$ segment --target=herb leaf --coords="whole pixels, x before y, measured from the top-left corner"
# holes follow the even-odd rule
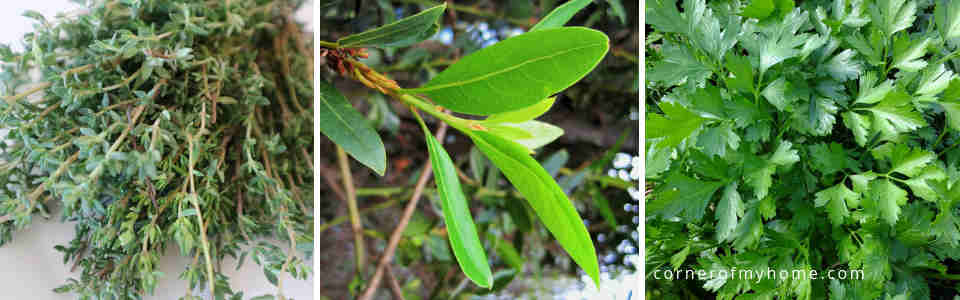
[[[473,131],[468,134],[477,146],[500,170],[533,208],[539,218],[564,249],[581,268],[598,284],[599,280],[599,266],[594,246],[583,222],[570,200],[549,174],[528,153],[525,147],[483,131]]]
[[[479,239],[473,219],[470,213],[469,206],[461,188],[453,162],[440,143],[428,130],[421,120],[421,126],[424,132],[439,194],[443,204],[442,208],[444,219],[448,228],[449,239],[455,256],[459,265],[468,278],[481,287],[490,288],[493,282],[492,273],[485,254],[482,244]]]
[[[316,123],[321,132],[354,158],[380,175],[384,174],[386,167],[386,156],[384,146],[378,134],[362,115],[353,108],[344,96],[331,85],[320,79],[317,90],[320,101],[315,107],[319,116]]]
[[[446,3],[425,10],[411,16],[404,18],[393,23],[341,38],[337,41],[338,47],[349,48],[376,47],[401,47],[414,44],[431,37],[432,35],[436,33],[439,27],[437,23],[446,8]]]
[[[487,115],[512,111],[532,105],[555,93],[560,92],[578,81],[595,67],[606,54],[609,41],[604,33],[591,29],[579,27],[564,27],[529,32],[505,40],[464,57],[419,88],[403,90],[408,93],[423,93],[444,107],[457,112],[479,115]],[[516,84],[516,82],[532,82],[533,86]]]

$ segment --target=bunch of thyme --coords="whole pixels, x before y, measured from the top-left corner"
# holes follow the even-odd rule
[[[220,268],[225,257],[237,257],[241,265],[248,255],[263,268],[265,278],[283,290],[277,276],[287,273],[304,280],[312,270],[303,262],[312,256],[313,200],[312,43],[291,15],[304,1],[236,0],[110,0],[90,2],[85,10],[48,19],[37,13],[24,14],[37,20],[34,32],[25,35],[23,52],[0,46],[0,133],[6,133],[0,146],[0,246],[12,241],[13,232],[30,224],[36,217],[59,213],[61,220],[75,224],[75,239],[58,247],[77,275],[55,291],[74,293],[81,299],[138,299],[154,291],[159,276],[177,276],[156,272],[158,261],[168,247],[178,247],[179,254],[193,259],[178,276],[190,283],[183,299],[197,299],[198,289],[219,299],[240,299],[243,292],[233,292]],[[279,240],[283,248],[265,240]]]

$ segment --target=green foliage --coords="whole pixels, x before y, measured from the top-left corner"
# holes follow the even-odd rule
[[[443,202],[442,209],[447,225],[450,242],[454,253],[461,268],[468,277],[480,287],[491,287],[493,278],[482,244],[479,239],[467,201],[461,189],[453,162],[440,143],[430,132],[422,120],[418,118],[425,135],[438,191]]]
[[[380,27],[341,38],[337,42],[337,46],[346,48],[375,47],[399,47],[408,46],[422,41],[433,36],[438,30],[439,26],[437,23],[439,18],[443,13],[447,4],[441,4],[414,15]]]
[[[960,254],[955,190],[960,170],[958,84],[957,18],[960,8],[955,1],[847,0],[806,1],[797,5],[783,1],[718,1],[684,0],[679,10],[675,1],[648,0],[646,14],[656,39],[648,40],[649,81],[646,123],[647,183],[653,186],[647,200],[647,273],[668,267],[686,269],[817,270],[821,276],[753,279],[715,278],[678,283],[661,282],[648,275],[647,281],[656,296],[667,298],[694,295],[724,299],[938,299],[956,296],[955,272]],[[826,270],[863,270],[864,280],[825,278]]]
[[[609,41],[606,35],[601,32],[587,28],[573,27],[565,27],[533,31],[511,38],[466,56],[439,74],[422,87],[406,90],[407,93],[423,93],[444,107],[457,112],[479,115],[489,115],[521,109],[537,103],[551,95],[567,88],[593,70],[606,54]],[[517,85],[516,82],[532,82],[534,86]]]
[[[465,56],[419,88],[401,89],[393,81],[353,60],[355,50],[346,48],[342,38],[337,44],[322,42],[330,58],[337,61],[335,70],[347,67],[339,72],[407,104],[414,113],[419,110],[427,113],[467,135],[480,151],[515,187],[566,252],[595,282],[599,282],[599,265],[595,249],[583,221],[564,191],[553,178],[530,154],[562,135],[564,130],[547,123],[533,120],[547,111],[555,101],[552,95],[569,87],[593,70],[606,55],[609,41],[606,35],[598,31],[580,27],[561,27],[584,3],[578,8],[560,7],[559,17],[544,24],[545,28],[521,34]],[[426,125],[421,121],[434,170],[438,192],[453,251],[462,271],[480,287],[498,286],[499,278],[511,278],[521,270],[515,265],[512,275],[493,276],[461,188],[454,165],[439,141],[433,138]],[[396,27],[419,23],[435,7],[385,26],[366,31],[370,33],[391,31]],[[472,120],[457,117],[439,110],[437,106],[413,94],[425,94],[433,102],[453,111],[477,115],[492,115],[485,120]],[[347,121],[324,132],[331,137],[344,134],[353,121]],[[519,260],[507,246],[500,246],[497,251],[508,254],[511,264],[517,265]],[[345,149],[343,142],[356,140],[373,141],[373,136],[360,139],[331,139]],[[337,91],[328,91],[327,95],[337,95]]]
[[[572,0],[557,7],[541,19],[535,26],[530,29],[530,31],[561,27],[565,24],[578,12],[592,2],[591,0]]]
[[[59,220],[74,223],[75,235],[68,243],[54,247],[77,272],[55,291],[83,299],[137,299],[152,294],[161,280],[180,278],[186,282],[185,299],[197,299],[195,292],[219,299],[241,299],[244,293],[232,289],[220,263],[226,259],[251,257],[262,269],[267,281],[278,286],[284,272],[303,280],[313,271],[305,261],[313,254],[313,170],[304,166],[312,165],[313,133],[313,61],[307,36],[289,15],[302,1],[236,0],[217,4],[201,1],[92,1],[82,13],[46,20],[37,13],[27,13],[38,21],[33,31],[24,36],[25,50],[16,52],[3,45],[0,83],[2,96],[0,126],[6,133],[0,147],[0,244],[15,243],[12,233],[55,211]],[[168,247],[177,247],[179,254],[193,259],[171,275],[159,272],[157,266]],[[285,247],[256,242],[263,239],[275,240]]]
[[[344,149],[350,155],[364,165],[375,171],[378,175],[383,175],[386,169],[386,153],[379,135],[360,113],[353,108],[343,95],[330,84],[320,79],[317,89],[320,101],[316,107],[319,118],[317,124],[322,133]]]

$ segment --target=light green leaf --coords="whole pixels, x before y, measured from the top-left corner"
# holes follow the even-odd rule
[[[915,93],[919,95],[926,96],[928,100],[933,101],[935,100],[934,96],[942,92],[947,89],[952,79],[957,78],[954,75],[953,71],[946,69],[944,64],[939,64],[924,71]]]
[[[870,5],[870,13],[872,21],[885,35],[889,40],[895,33],[908,28],[912,25],[916,17],[917,4],[913,1],[901,0],[880,0],[876,3]]]
[[[386,168],[386,156],[384,146],[378,134],[361,114],[354,109],[343,95],[331,85],[321,80],[317,89],[320,101],[315,107],[319,116],[315,123],[322,133],[358,161],[382,176]]]
[[[854,191],[866,194],[869,190],[869,183],[878,177],[877,174],[871,171],[868,171],[863,173],[852,175],[850,175],[851,183],[852,181]]]
[[[749,168],[746,174],[745,172],[744,179],[746,184],[754,189],[754,194],[757,199],[763,199],[767,195],[772,184],[772,176],[776,169],[776,165],[763,161],[765,162],[747,163],[754,166]]]
[[[759,242],[763,234],[764,226],[759,212],[757,208],[752,208],[747,211],[738,226],[734,235],[735,236],[734,247],[738,250],[743,250],[753,246],[758,242]]]
[[[801,54],[799,47],[807,43],[813,36],[808,33],[802,33],[798,32],[803,25],[807,22],[809,15],[805,10],[796,9],[792,11],[784,17],[783,21],[771,26],[766,26],[760,27],[761,31],[741,38],[742,44],[752,56],[759,56],[759,68],[761,72],[764,72],[773,66],[783,61]]]
[[[442,203],[443,216],[448,228],[448,235],[454,254],[461,269],[471,280],[479,286],[489,288],[493,282],[492,273],[485,254],[483,246],[479,239],[467,201],[462,191],[453,162],[441,145],[421,121],[421,126],[426,137],[428,149],[437,187]]]
[[[869,23],[870,19],[863,15],[863,0],[855,0],[851,1],[845,0],[834,0],[832,9],[833,19],[840,20],[843,25],[854,27],[861,27]],[[849,11],[847,8],[849,1]]]
[[[864,56],[869,64],[875,66],[879,65],[883,63],[882,57],[882,52],[878,48],[880,46],[870,42],[864,36],[858,32],[856,32],[844,38],[857,52]]]
[[[842,114],[844,125],[852,131],[856,142],[859,146],[864,146],[867,142],[868,137],[871,126],[871,120],[860,114],[848,111]]]
[[[677,0],[646,0],[645,13],[646,23],[651,25],[658,30],[665,33],[685,33],[687,30],[687,24],[686,17],[680,14],[677,8]]]
[[[718,189],[723,186],[724,182],[714,181],[701,181],[687,176],[675,171],[670,173],[664,181],[664,184],[659,186],[655,192],[656,196],[651,199],[647,204],[646,209],[648,215],[659,215],[665,218],[681,217],[688,221],[698,221],[702,218],[711,199]]]
[[[668,85],[674,85],[684,81],[698,83],[704,81],[711,73],[710,68],[698,60],[691,49],[683,45],[677,45],[669,41],[665,41],[662,47],[662,52],[664,56],[662,61],[657,62],[647,69],[647,79],[653,82],[662,82]]]
[[[900,206],[905,205],[907,200],[907,192],[897,186],[888,179],[878,179],[870,182],[869,189],[869,194],[862,202],[866,211],[884,220],[892,226],[896,224],[900,213]]]
[[[921,114],[914,110],[911,102],[912,98],[907,94],[898,90],[887,95],[883,101],[878,105],[864,110],[872,112],[875,118],[874,127],[883,133],[890,135],[911,131],[926,125],[926,122]]]
[[[956,130],[960,130],[960,103],[952,102],[940,102],[939,104],[943,107],[947,118],[947,123],[952,129]]]
[[[926,48],[932,39],[926,38],[919,42],[909,40],[909,38],[904,36],[904,37],[897,39],[894,43],[894,56],[892,66],[898,69],[910,72],[914,72],[918,71],[926,66],[927,62],[921,58],[926,54]]]
[[[565,24],[578,12],[592,2],[592,0],[571,0],[555,8],[538,22],[535,26],[530,29],[530,31],[561,27]]]
[[[769,161],[774,164],[782,166],[788,166],[799,161],[798,150],[792,149],[792,143],[788,141],[784,141],[780,143],[774,153],[770,156]]]
[[[844,81],[856,78],[864,68],[857,61],[853,60],[856,52],[850,49],[846,49],[833,57],[825,64],[823,66],[828,74],[837,81]]]
[[[726,67],[730,70],[734,77],[726,79],[727,85],[731,88],[744,93],[753,93],[754,76],[752,67],[747,57],[742,56],[731,53],[727,55]],[[763,92],[771,88],[768,86]]]
[[[673,255],[671,257],[670,262],[672,267],[676,270],[680,268],[686,259],[689,254],[690,250],[690,246],[688,243],[685,247]]]
[[[887,143],[875,148],[871,151],[874,157],[878,159],[888,159],[891,163],[891,168],[890,172],[897,172],[912,177],[918,175],[922,169],[937,157],[935,153],[919,148],[912,148],[904,144],[899,144]]]
[[[783,111],[787,107],[798,99],[788,91],[792,88],[789,82],[785,80],[785,78],[781,77],[767,85],[761,93],[768,102],[775,106],[778,110]]]
[[[664,111],[665,116],[657,114],[648,114],[648,118],[645,123],[645,132],[648,139],[664,138],[664,140],[657,145],[664,148],[670,148],[675,147],[685,140],[701,127],[705,119],[689,111],[681,105],[667,102],[660,102],[660,108]]]
[[[935,7],[934,16],[938,31],[944,39],[948,40],[960,38],[960,1],[948,0],[938,0]]]
[[[752,0],[748,6],[744,7],[743,11],[741,15],[746,17],[759,19],[763,19],[767,17],[774,11],[775,7],[773,0]]]
[[[931,164],[925,167],[916,175],[907,180],[904,181],[915,195],[927,201],[936,202],[938,198],[935,190],[929,185],[928,180],[933,181],[942,180],[947,178],[946,174],[940,167]]]
[[[609,47],[609,40],[603,32],[581,27],[564,27],[528,32],[505,40],[464,57],[435,77],[425,85],[419,88],[403,90],[407,93],[423,93],[437,103],[456,112],[481,115],[497,114],[530,106],[574,84],[592,70],[604,57]],[[530,83],[521,85],[517,82]]]
[[[522,129],[505,125],[511,123],[497,123],[493,124],[485,125],[488,131],[504,138],[512,140],[527,139],[533,137],[532,133],[526,131]]]
[[[738,149],[741,137],[734,132],[731,123],[724,123],[721,125],[708,128],[702,131],[697,141],[697,145],[702,148],[704,153],[713,156],[718,156],[722,157],[726,156],[728,146],[734,150]]]
[[[599,266],[594,246],[582,220],[571,202],[553,179],[528,153],[528,149],[520,145],[488,133],[480,131],[463,131],[473,140],[476,145],[501,171],[531,206],[545,226],[557,240],[562,247],[581,268],[593,279],[595,283],[599,285]]]
[[[816,192],[815,205],[817,208],[826,205],[826,210],[831,222],[835,226],[840,226],[844,223],[843,219],[850,214],[846,202],[856,201],[859,197],[859,194],[854,192],[841,183],[817,193]]]
[[[559,137],[563,135],[564,131],[560,128],[545,122],[535,121],[527,121],[520,123],[500,123],[494,124],[489,128],[489,132],[513,141],[528,148],[531,152],[555,140]]]
[[[550,97],[528,107],[513,111],[510,111],[490,116],[483,121],[483,124],[508,122],[509,123],[519,123],[535,119],[550,109],[555,101],[555,97]]]
[[[877,80],[876,74],[869,72],[860,77],[859,88],[859,92],[857,97],[855,103],[873,104],[881,101],[893,90],[894,86],[893,81],[888,79],[879,85],[874,86]]]
[[[722,241],[732,240],[734,231],[737,224],[737,218],[743,216],[744,210],[744,205],[740,194],[737,190],[739,182],[735,181],[726,186],[724,190],[721,198],[717,205],[715,217],[717,221],[717,225],[716,229],[717,235],[717,240]]]
[[[383,26],[341,38],[337,42],[339,47],[348,48],[377,47],[400,47],[414,44],[430,37],[428,33],[437,31],[438,27],[437,23],[446,8],[446,4],[441,4],[425,10],[413,15]]]
[[[684,2],[684,11],[686,19],[688,23],[687,32],[689,36],[690,42],[711,58],[716,62],[722,61],[726,53],[730,49],[737,43],[740,36],[742,27],[737,17],[731,16],[727,18],[722,26],[720,21],[714,13],[712,9],[706,5],[705,1],[701,0],[689,0]]]

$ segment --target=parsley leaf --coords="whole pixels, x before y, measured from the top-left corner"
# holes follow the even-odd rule
[[[647,117],[645,130],[648,138],[664,138],[660,146],[669,148],[676,147],[690,136],[704,124],[705,119],[695,114],[678,104],[666,102],[660,104],[661,109],[664,111],[665,115],[652,114]]]

